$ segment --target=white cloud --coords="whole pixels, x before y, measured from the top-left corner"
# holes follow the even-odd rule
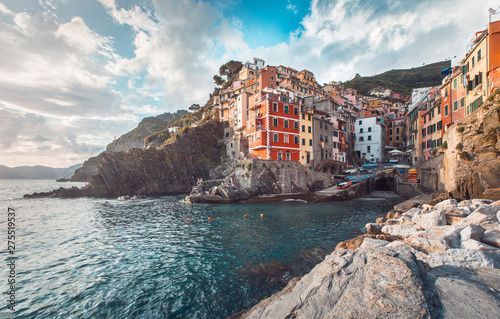
[[[298,6],[294,4],[289,0],[288,1],[286,8],[286,9],[291,11],[295,14],[298,14],[299,10],[298,11]]]

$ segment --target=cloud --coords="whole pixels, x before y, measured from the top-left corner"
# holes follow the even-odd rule
[[[288,10],[292,11],[295,15],[299,13],[298,6],[294,4],[292,4],[290,0],[288,0],[288,2],[286,8]]]
[[[314,72],[320,83],[335,80],[347,80],[353,78],[356,73],[371,75],[395,68],[407,68],[438,61],[464,53],[466,44],[477,30],[484,29],[487,22],[487,10],[495,1],[489,0],[480,5],[464,0],[457,1],[445,0],[437,2],[429,0],[413,1],[385,1],[371,0],[363,1],[341,0],[336,1],[322,0],[312,0],[310,11],[303,19],[299,28],[291,32],[289,41],[267,48],[263,47],[248,51],[249,55],[263,58],[270,64],[285,64],[299,69],[306,68]],[[450,7],[460,8],[456,10],[449,10]]]

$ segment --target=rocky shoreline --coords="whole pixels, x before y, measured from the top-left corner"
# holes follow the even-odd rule
[[[367,234],[339,243],[333,253],[329,255],[308,274],[291,280],[283,290],[262,301],[252,308],[233,315],[230,319],[243,318],[480,318],[497,318],[500,312],[500,201],[477,199],[458,202],[454,199],[447,199],[434,205],[424,204],[406,211],[392,210],[386,216],[366,225]]]

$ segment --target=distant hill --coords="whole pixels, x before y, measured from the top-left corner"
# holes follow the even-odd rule
[[[67,168],[54,168],[43,166],[30,166],[8,167],[0,164],[0,179],[56,179],[65,178],[69,179],[73,175],[74,171],[82,166],[82,164],[77,164]]]
[[[143,148],[145,138],[153,133],[164,129],[177,120],[189,112],[186,110],[179,110],[175,113],[171,113],[167,112],[154,117],[148,117],[143,119],[136,128],[129,132],[122,135],[107,146],[106,152],[127,151],[132,148]]]
[[[365,95],[372,89],[380,86],[386,88],[390,88],[394,91],[410,95],[413,88],[433,86],[440,85],[444,76],[439,72],[442,70],[450,67],[450,61],[443,61],[415,68],[394,70],[389,71],[370,77],[359,77],[343,83],[345,87],[356,89],[361,94]]]

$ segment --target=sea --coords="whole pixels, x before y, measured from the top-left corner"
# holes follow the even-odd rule
[[[184,201],[184,195],[153,197],[136,200],[125,200],[94,198],[60,199],[56,198],[22,199],[25,194],[73,186],[82,187],[83,183],[60,183],[50,180],[0,180],[0,235],[2,239],[0,273],[0,318],[224,318],[251,307],[284,287],[291,278],[306,274],[342,241],[360,235],[366,224],[387,213],[401,198],[370,198],[314,204],[297,201],[281,201],[245,204],[189,204]]]

